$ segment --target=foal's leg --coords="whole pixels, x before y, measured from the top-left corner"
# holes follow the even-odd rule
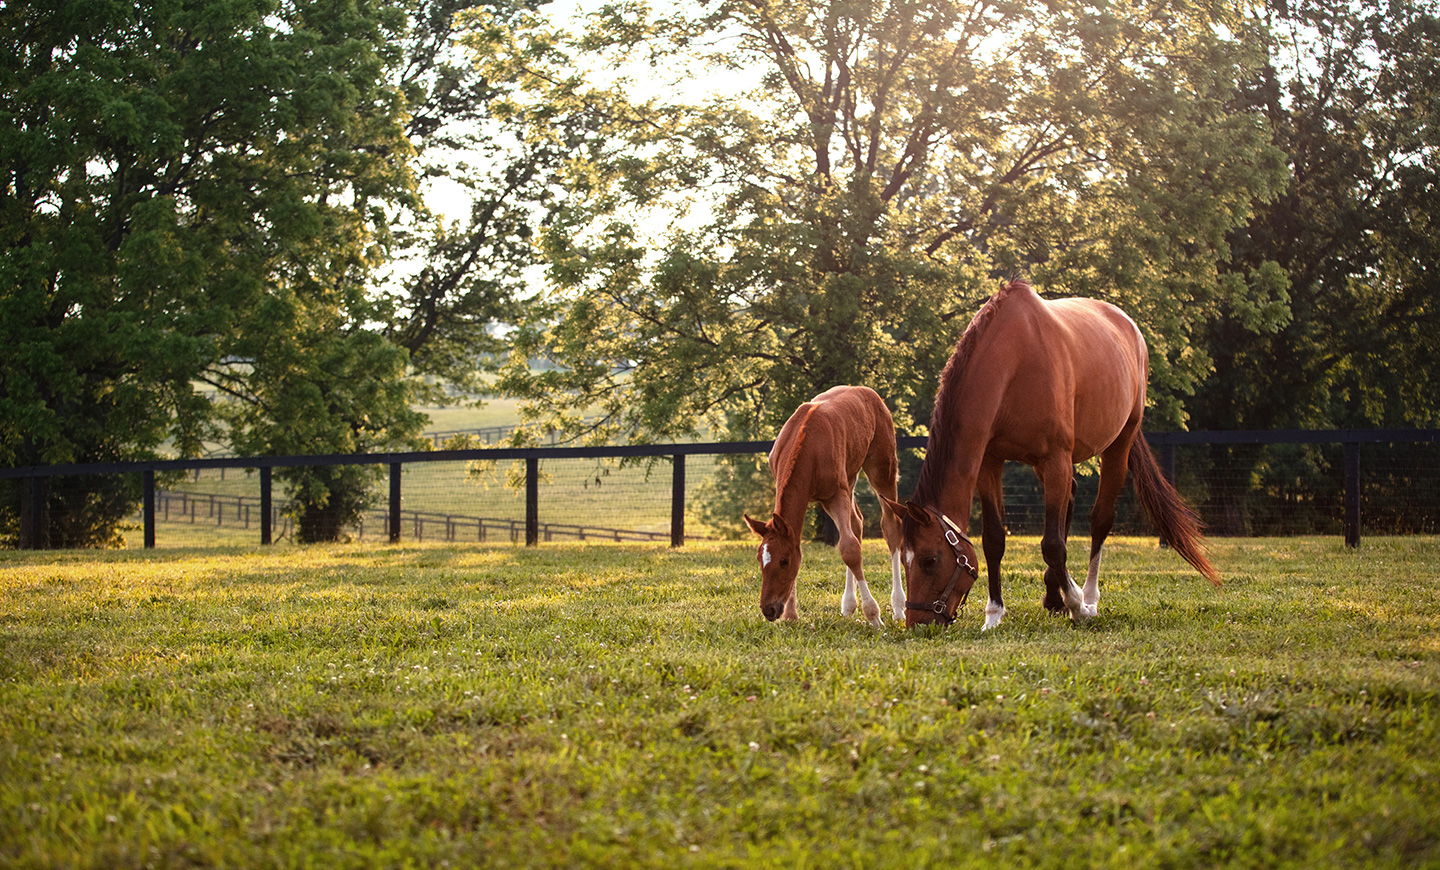
[[[854,503],[852,493],[841,493],[823,506],[836,524],[841,535],[837,547],[847,570],[847,591],[852,578],[859,592],[860,606],[868,622],[876,628],[883,628],[883,622],[880,617],[880,610],[864,579],[862,560],[861,535],[863,528],[858,510]]]
[[[1072,488],[1074,484],[1073,468],[1068,452],[1048,458],[1040,471],[1044,491],[1045,509],[1045,530],[1042,539],[1042,554],[1047,566],[1045,575],[1046,591],[1044,606],[1052,612],[1068,612],[1073,618],[1084,604],[1081,590],[1071,579],[1066,566],[1067,552],[1066,534],[1067,528],[1067,515],[1073,503]]]
[[[906,593],[901,562],[901,522],[882,500],[882,533],[885,539],[890,557],[892,576],[892,589],[891,602],[893,618],[897,621],[905,620]]]
[[[891,559],[892,579],[892,614],[895,620],[903,621],[905,617],[905,604],[906,598],[900,554],[902,535],[901,521],[890,509],[886,500],[898,503],[897,490],[898,486],[896,466],[892,454],[891,461],[887,464],[873,466],[867,463],[866,475],[872,486],[881,496],[881,529]]]
[[[841,613],[845,616],[851,616],[857,608],[856,577],[847,564],[845,569],[844,580],[844,587],[841,603]],[[830,511],[828,504],[823,506],[835,523],[837,530],[846,528],[850,522],[850,517],[848,511],[843,520]],[[852,483],[852,494],[854,489],[854,483]],[[842,538],[845,533],[839,532]]]
[[[1087,618],[1094,618],[1098,613],[1098,577],[1102,548],[1113,526],[1116,511],[1115,506],[1125,483],[1130,445],[1130,440],[1123,437],[1102,453],[1099,489],[1090,514],[1091,532],[1091,544],[1088,574],[1083,590],[1083,603],[1081,615]]]
[[[982,544],[986,562],[988,582],[988,599],[985,609],[985,620],[982,631],[991,629],[999,625],[1005,613],[1001,588],[1001,575],[1000,568],[1006,545],[1002,484],[1003,460],[986,460],[981,469],[978,486],[982,509]]]

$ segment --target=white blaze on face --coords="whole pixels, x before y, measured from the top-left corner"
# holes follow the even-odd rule
[[[915,552],[911,549],[907,549],[904,554],[904,560],[907,567],[913,568],[914,558],[915,560]]]
[[[771,555],[768,548],[768,543],[762,545],[761,554],[762,568],[768,567],[772,559]]]

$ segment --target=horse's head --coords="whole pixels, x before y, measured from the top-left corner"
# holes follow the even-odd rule
[[[761,522],[745,515],[745,522],[761,539],[757,552],[757,559],[760,563],[762,576],[761,609],[767,620],[775,620],[784,613],[786,604],[792,597],[801,559],[800,539],[777,513],[768,522]]]
[[[974,545],[959,525],[933,508],[919,506],[911,502],[901,504],[887,500],[888,507],[903,521],[900,548],[907,589],[906,612],[906,627],[933,622],[951,624],[979,575],[977,554]]]

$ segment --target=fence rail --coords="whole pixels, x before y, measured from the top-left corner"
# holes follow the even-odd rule
[[[0,469],[0,479],[19,479],[22,484],[19,539],[22,547],[45,546],[45,487],[52,478],[83,475],[140,474],[142,479],[141,519],[145,547],[155,547],[156,520],[175,512],[173,497],[156,488],[156,475],[210,469],[251,469],[259,471],[260,496],[250,501],[234,501],[235,497],[211,496],[214,512],[230,511],[236,522],[256,523],[261,544],[271,544],[282,518],[273,501],[272,472],[277,468],[332,465],[380,466],[388,469],[388,509],[369,513],[391,542],[400,541],[407,526],[413,538],[439,523],[451,536],[460,528],[473,528],[475,538],[483,539],[492,532],[518,542],[522,530],[527,546],[561,537],[618,540],[662,540],[668,535],[672,547],[685,543],[686,457],[766,454],[773,441],[747,441],[652,445],[485,448],[368,454],[204,458],[114,463],[97,463]],[[567,523],[542,523],[539,518],[540,461],[568,459],[648,459],[668,459],[671,464],[670,526],[668,532],[618,530]],[[1440,430],[1343,430],[1279,430],[1146,433],[1169,479],[1176,480],[1176,448],[1224,448],[1275,445],[1344,445],[1343,479],[1335,481],[1343,495],[1343,534],[1348,545],[1358,545],[1362,528],[1361,444],[1419,444],[1440,442]],[[521,520],[402,510],[402,469],[408,465],[441,462],[492,462],[521,460],[524,464],[525,519]],[[902,436],[896,440],[902,450],[922,449],[926,443],[923,437]]]

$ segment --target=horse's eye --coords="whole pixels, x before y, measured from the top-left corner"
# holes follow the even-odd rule
[[[922,558],[922,566],[927,570],[933,570],[936,566],[938,562],[938,557],[934,555],[927,555]]]
[[[787,557],[782,557],[779,561],[779,565],[783,568],[787,568],[790,563],[790,559]]]

